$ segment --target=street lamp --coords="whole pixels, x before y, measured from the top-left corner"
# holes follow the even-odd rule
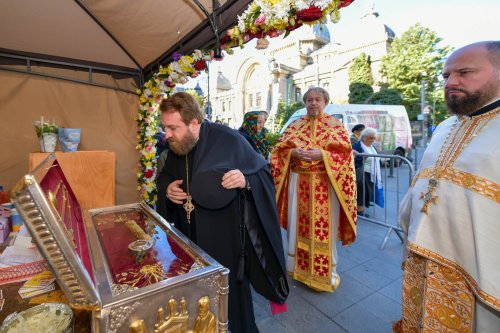
[[[421,141],[424,148],[427,146],[427,132],[426,121],[427,116],[426,112],[428,112],[428,107],[426,110],[425,99],[425,82],[423,77],[421,80],[421,111],[422,131],[422,139]]]

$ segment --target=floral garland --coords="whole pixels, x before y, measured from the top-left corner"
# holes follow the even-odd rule
[[[189,56],[174,52],[173,61],[166,67],[162,67],[144,84],[143,89],[136,89],[139,96],[139,106],[138,115],[135,119],[138,125],[137,144],[136,149],[140,151],[139,170],[137,174],[138,184],[137,189],[140,193],[142,200],[151,205],[155,205],[157,198],[156,177],[157,171],[156,167],[157,153],[156,148],[157,140],[156,135],[160,132],[158,106],[162,98],[169,95],[174,89],[176,85],[186,83],[189,78],[195,78],[203,71],[208,71],[207,63],[215,58],[212,50],[196,50]],[[333,23],[340,19],[338,9],[349,5],[353,0],[254,0],[243,14],[238,17],[238,24],[227,32],[221,40],[222,46],[228,54],[232,53],[231,47],[240,46],[254,38],[276,37],[283,34],[287,36],[289,32],[296,29],[304,24],[312,25],[319,22],[324,23],[329,15]]]
[[[241,46],[245,43],[253,38],[275,37],[285,34],[285,38],[292,31],[298,28],[304,24],[313,25],[317,23],[326,23],[328,15],[332,22],[337,22],[340,18],[339,9],[347,6],[355,0],[254,0],[244,13],[238,17],[238,24],[231,31],[230,29],[225,41],[230,43],[234,46],[238,45]]]

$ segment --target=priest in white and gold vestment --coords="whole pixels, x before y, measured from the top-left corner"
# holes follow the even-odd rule
[[[453,115],[438,126],[424,155],[411,187],[400,206],[400,224],[406,235],[406,252],[403,265],[403,317],[394,327],[396,332],[453,332],[500,333],[500,120],[500,41],[473,43],[456,51],[448,58],[443,71],[445,97],[449,110]]]

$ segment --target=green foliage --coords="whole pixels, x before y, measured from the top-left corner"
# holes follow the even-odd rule
[[[280,136],[279,132],[274,133],[268,132],[267,134],[267,138],[270,144],[270,146],[274,146],[277,142],[278,141]]]
[[[199,96],[195,90],[193,89],[189,89],[185,91],[185,92],[193,96],[200,106],[200,109],[203,110],[204,110],[205,106],[205,99],[203,96]]]
[[[352,60],[353,62],[348,71],[349,79],[349,84],[358,83],[364,83],[370,86],[374,85],[374,81],[371,68],[371,62],[370,57],[365,54],[366,53],[362,53]]]
[[[432,110],[430,116],[431,122],[436,125],[448,118],[450,114],[444,101],[444,91],[442,87],[443,86],[439,86],[434,93],[429,95],[428,102]]]
[[[387,55],[382,58],[380,69],[381,75],[385,78],[389,87],[397,90],[403,94],[403,103],[408,111],[417,115],[420,111],[421,80],[424,80],[425,88],[425,92],[434,92],[438,82],[438,75],[442,72],[445,56],[453,49],[449,46],[440,47],[438,44],[443,40],[434,32],[418,23],[411,27],[398,38],[395,38]]]
[[[58,129],[59,127],[55,124],[50,124],[45,122],[41,123],[38,120],[35,124],[35,126],[37,137],[42,137],[42,134],[45,133],[58,133]]]
[[[378,92],[374,93],[370,101],[372,104],[389,105],[401,105],[403,104],[403,100],[400,93],[397,90],[389,88],[384,88],[384,87]]]
[[[284,125],[288,120],[293,113],[299,109],[303,108],[304,104],[301,102],[297,102],[290,105],[286,105],[283,101],[279,101],[278,108],[275,121],[277,126],[277,132],[279,132]]]
[[[354,82],[349,85],[349,98],[348,102],[351,104],[364,104],[368,102],[372,96],[373,94],[373,89],[370,84],[358,82]]]
[[[445,103],[440,103],[436,104],[435,108],[431,114],[431,119],[434,124],[437,125],[441,122],[451,116],[450,115],[450,114]]]

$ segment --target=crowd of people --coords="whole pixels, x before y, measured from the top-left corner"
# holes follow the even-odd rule
[[[207,121],[193,97],[183,92],[174,94],[161,102],[160,108],[168,149],[161,159],[162,167],[158,177],[158,212],[206,252],[229,269],[229,327],[231,332],[258,332],[254,316],[250,286],[275,304],[284,304],[290,291],[286,275],[319,292],[334,292],[339,285],[337,240],[346,246],[356,240],[358,216],[368,217],[364,209],[377,202],[375,190],[381,186],[380,163],[374,144],[377,137],[377,130],[361,124],[353,126],[351,136],[341,122],[323,111],[330,98],[325,89],[313,86],[302,97],[308,113],[289,125],[271,150],[264,124],[268,113],[258,111],[246,112],[242,125],[237,131],[223,125]],[[400,208],[400,223],[406,234],[403,285],[403,318],[393,327],[396,332],[443,332],[438,327],[446,327],[448,332],[497,332],[500,325],[500,262],[499,184],[497,131],[500,127],[500,41],[472,44],[456,51],[448,58],[443,72],[446,103],[452,115],[437,128],[423,158],[417,174]],[[281,227],[287,231],[287,245],[282,246]]]

